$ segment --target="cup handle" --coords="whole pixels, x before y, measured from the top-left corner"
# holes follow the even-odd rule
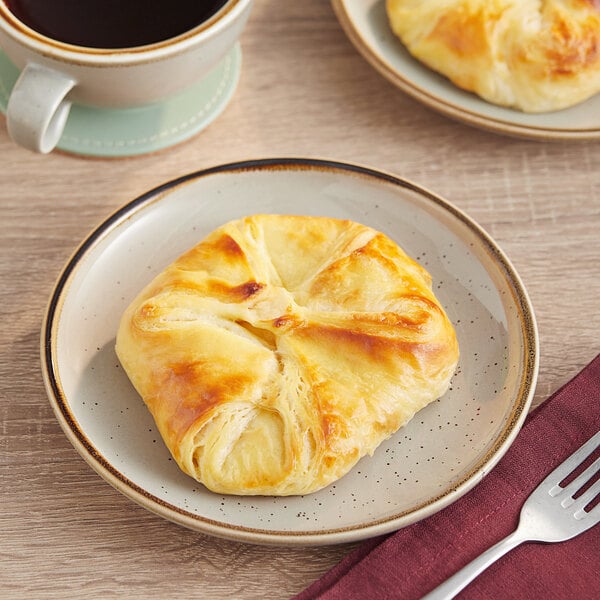
[[[74,79],[54,70],[30,62],[23,70],[14,86],[9,99],[6,112],[8,133],[14,142],[30,150],[41,153],[48,153],[56,146],[63,132],[72,103],[65,97],[76,83]]]

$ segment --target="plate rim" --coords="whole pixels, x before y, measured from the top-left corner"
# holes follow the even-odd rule
[[[460,122],[499,134],[540,141],[585,141],[596,140],[600,138],[600,125],[595,128],[576,129],[544,127],[520,124],[493,117],[487,116],[459,105],[434,94],[419,85],[389,65],[369,44],[356,26],[347,9],[348,0],[331,0],[334,12],[344,32],[355,47],[367,62],[389,81],[402,91],[429,108]]]
[[[193,530],[226,539],[260,544],[293,546],[326,545],[356,541],[387,533],[416,522],[446,507],[475,486],[491,471],[506,452],[521,429],[534,395],[539,367],[539,338],[535,316],[530,299],[520,277],[508,258],[486,231],[458,207],[422,186],[388,172],[353,163],[317,158],[263,158],[226,163],[192,172],[161,184],[127,202],[93,228],[71,255],[60,272],[50,295],[41,328],[40,347],[42,376],[50,403],[61,428],[70,442],[88,465],[108,483],[127,497],[151,512]],[[517,392],[510,410],[511,417],[497,436],[492,446],[454,487],[426,501],[415,508],[384,518],[374,519],[356,525],[317,531],[292,531],[263,529],[237,525],[211,519],[201,515],[194,515],[155,496],[127,478],[96,449],[79,426],[70,409],[69,400],[62,388],[56,357],[56,334],[64,301],[77,268],[96,244],[128,217],[163,199],[172,191],[201,178],[224,173],[270,170],[328,171],[358,176],[408,189],[449,212],[477,235],[495,263],[505,275],[518,310],[518,319],[524,344],[521,349],[523,366]]]

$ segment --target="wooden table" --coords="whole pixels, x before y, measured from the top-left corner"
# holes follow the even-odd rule
[[[160,519],[126,499],[95,474],[73,449],[54,418],[43,387],[38,356],[40,327],[46,303],[62,265],[90,230],[121,205],[154,186],[188,172],[224,162],[270,156],[309,156],[356,162],[393,172],[428,187],[466,211],[496,239],[517,268],[536,308],[541,344],[541,367],[535,401],[536,406],[600,352],[600,143],[544,143],[506,138],[458,124],[422,106],[389,84],[360,56],[343,33],[328,2],[317,0],[301,2],[258,0],[242,40],[244,56],[243,72],[237,93],[224,114],[204,132],[184,144],[152,155],[116,160],[85,159],[58,153],[43,157],[14,147],[0,122],[0,308],[1,312],[0,379],[0,596],[36,598],[92,597],[163,598],[286,598],[303,589],[347,554],[353,545],[291,549],[255,546],[210,538]]]

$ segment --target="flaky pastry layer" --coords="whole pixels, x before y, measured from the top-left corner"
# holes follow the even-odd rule
[[[360,458],[373,452],[379,444],[411,419],[416,412],[446,392],[459,357],[455,330],[432,292],[430,275],[385,235],[355,222],[322,217],[256,215],[224,224],[161,273],[137,297],[122,316],[115,347],[123,367],[152,414],[166,444],[182,470],[216,492],[230,494],[290,495],[314,492],[346,474]]]
[[[600,92],[600,0],[386,0],[387,12],[392,29],[412,55],[434,70],[446,76],[457,86],[477,94],[489,102],[534,113],[558,110],[577,104]]]

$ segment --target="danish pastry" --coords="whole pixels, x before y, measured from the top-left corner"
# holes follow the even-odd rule
[[[386,0],[387,12],[392,29],[413,56],[432,69],[447,77],[457,86],[475,93],[489,102],[533,113],[562,109],[584,101],[600,91],[600,3],[596,0],[442,0]]]
[[[372,454],[379,444],[406,423],[419,410],[445,393],[458,360],[458,345],[453,327],[431,290],[431,276],[384,234],[355,222],[324,217],[254,215],[221,226],[159,274],[126,309],[117,332],[116,351],[124,369],[151,412],[165,442],[181,469],[216,493],[248,495],[289,495],[313,492],[344,476],[362,456]]]

